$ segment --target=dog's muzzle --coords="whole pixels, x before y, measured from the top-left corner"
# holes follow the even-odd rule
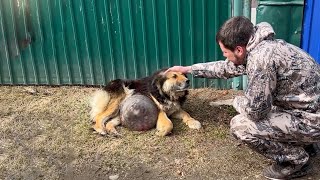
[[[189,85],[190,80],[186,80],[184,83],[180,83],[178,87],[177,85],[175,91],[179,91],[178,92],[180,91],[184,91],[188,89],[190,85],[190,83]]]

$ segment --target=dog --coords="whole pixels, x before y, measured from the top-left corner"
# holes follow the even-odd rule
[[[171,133],[173,127],[173,123],[169,118],[181,119],[190,129],[201,129],[201,123],[190,116],[187,112],[182,109],[182,105],[185,101],[188,94],[189,80],[185,75],[179,72],[166,72],[167,69],[162,69],[149,76],[134,80],[129,80],[117,79],[109,82],[103,89],[99,90],[94,93],[90,104],[91,108],[90,116],[94,123],[93,128],[94,130],[102,135],[109,134],[117,135],[116,126],[121,125],[120,116],[120,108],[121,104],[125,99],[134,95],[139,94],[150,98],[158,110],[158,115],[156,121],[156,134],[160,136],[165,136]]]

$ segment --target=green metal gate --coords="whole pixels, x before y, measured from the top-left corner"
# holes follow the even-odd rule
[[[221,24],[230,17],[231,8],[230,1],[206,0],[0,0],[0,84],[27,85],[102,85],[112,79],[119,78],[136,78],[145,76],[160,68],[175,65],[188,65],[200,62],[212,61],[223,58],[215,41],[215,34]],[[194,87],[204,87],[229,88],[227,81],[219,80],[192,79]]]
[[[276,38],[283,39],[297,46],[300,46],[301,37],[302,23],[303,16],[304,0],[258,0],[257,17],[257,22],[265,21],[270,23],[273,27],[276,33]]]

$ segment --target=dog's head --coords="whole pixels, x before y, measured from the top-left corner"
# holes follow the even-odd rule
[[[179,72],[165,72],[165,70],[161,70],[161,71],[157,73],[154,75],[153,84],[160,92],[165,94],[171,97],[175,97],[177,98],[183,96],[185,96],[189,87],[189,79],[183,74]]]

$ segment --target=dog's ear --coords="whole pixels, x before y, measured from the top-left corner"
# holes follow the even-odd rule
[[[153,77],[152,84],[153,87],[159,90],[161,90],[161,88],[166,79],[165,73],[163,72],[161,72],[159,73]]]

